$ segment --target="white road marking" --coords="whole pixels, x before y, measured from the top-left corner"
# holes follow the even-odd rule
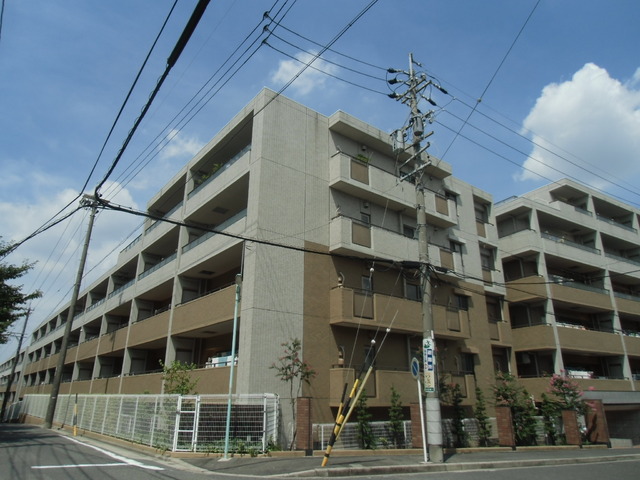
[[[92,467],[99,466],[121,466],[126,465],[151,470],[165,470],[161,467],[147,465],[141,462],[118,455],[114,453],[90,444],[85,443],[71,437],[65,437],[66,439],[89,448],[93,449],[118,461],[120,463],[102,464],[94,464],[66,465],[36,466],[32,466],[32,469],[41,469],[64,468]]]
[[[36,466],[30,467],[33,469],[49,469],[76,468],[99,467],[123,466],[127,466],[127,464],[125,463],[109,463],[105,464],[84,464],[62,465]]]

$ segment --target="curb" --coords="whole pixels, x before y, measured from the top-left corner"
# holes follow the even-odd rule
[[[422,464],[391,466],[358,467],[317,469],[278,475],[278,477],[287,477],[291,478],[302,477],[336,477],[340,476],[377,475],[404,473],[415,473],[426,472],[430,473],[468,471],[492,469],[517,468],[522,468],[540,466],[572,465],[577,464],[603,463],[617,461],[640,460],[640,454],[581,458],[546,459],[526,460],[492,461],[462,463]]]

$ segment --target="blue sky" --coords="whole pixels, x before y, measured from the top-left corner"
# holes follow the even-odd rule
[[[625,202],[639,206],[640,150],[640,3],[635,0],[378,0],[333,45],[313,66],[333,76],[309,69],[282,93],[327,115],[341,109],[388,132],[405,125],[408,108],[388,98],[384,68],[407,69],[409,52],[450,94],[434,91],[436,118],[429,152],[453,164],[454,175],[492,194],[496,200],[523,193],[559,177],[569,176],[612,194]],[[84,184],[123,101],[174,0],[112,0],[108,2],[29,0],[6,0],[0,42],[0,234],[5,241],[25,238],[76,196]],[[303,61],[337,36],[371,0],[262,1],[212,0],[201,22],[103,191],[108,199],[139,208],[243,106],[265,86],[278,90],[299,71]],[[39,262],[24,282],[25,290],[41,289],[46,295],[35,303],[29,331],[69,298],[87,218],[80,213],[23,245],[6,260],[17,264],[26,259]],[[90,191],[104,175],[165,66],[166,60],[197,1],[180,0],[89,182]],[[107,254],[121,249],[140,221],[120,213],[102,212],[98,217],[88,262],[88,283],[113,263]],[[255,26],[262,33],[263,14],[275,4],[289,10],[279,26],[272,23],[267,44],[256,43],[240,58],[248,43],[232,54]],[[203,88],[208,93],[186,121],[176,122],[187,103]],[[242,60],[231,69],[237,73],[223,77],[217,73],[228,57]],[[16,345],[0,346],[0,362],[12,354]],[[157,149],[158,137],[172,140],[162,149]],[[459,135],[454,134],[476,106]]]

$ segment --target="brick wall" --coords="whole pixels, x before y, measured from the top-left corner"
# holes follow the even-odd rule
[[[411,428],[411,443],[413,448],[423,448],[422,431],[421,424],[420,409],[420,405],[416,403],[412,403],[410,406]]]
[[[310,450],[313,448],[312,435],[311,412],[311,398],[307,397],[298,397],[296,407],[296,438],[295,445],[297,450]]]
[[[602,400],[591,400],[586,403],[590,406],[590,408],[586,416],[587,434],[589,441],[593,443],[608,443],[610,440],[609,431],[603,405]]]
[[[514,448],[516,444],[511,411],[510,407],[496,406],[495,409],[498,434],[498,440],[499,446],[506,446]]]
[[[582,445],[582,441],[577,419],[577,413],[573,410],[562,410],[562,418],[564,429],[566,443],[569,445]]]

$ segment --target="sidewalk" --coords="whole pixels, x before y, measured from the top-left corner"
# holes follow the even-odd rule
[[[585,463],[619,461],[633,459],[640,460],[640,448],[611,449],[600,447],[586,447],[581,449],[577,447],[525,447],[515,450],[501,448],[483,449],[468,449],[463,453],[446,454],[444,464],[424,463],[422,450],[388,451],[390,450],[333,452],[326,467],[321,467],[324,452],[314,452],[314,456],[294,456],[294,452],[281,453],[277,456],[267,457],[233,457],[227,460],[212,456],[198,457],[183,457],[178,460],[198,468],[219,473],[271,477],[329,477],[380,474],[455,471],[549,465],[566,465],[572,463]]]

